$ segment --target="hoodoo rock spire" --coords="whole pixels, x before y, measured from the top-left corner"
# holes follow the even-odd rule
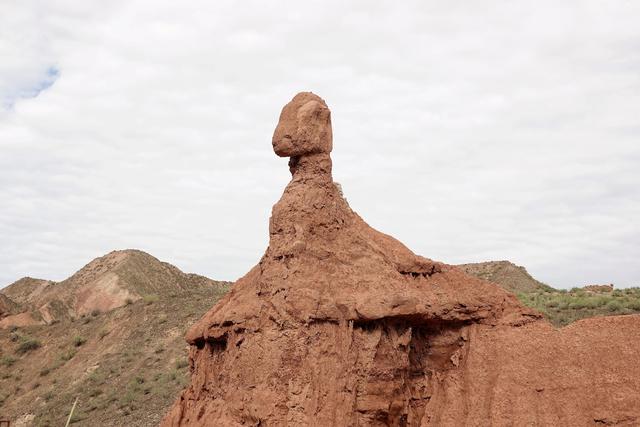
[[[633,328],[631,320],[605,320],[617,324],[613,331],[589,330],[588,334],[578,325],[558,331],[499,286],[466,275],[460,269],[416,255],[395,239],[368,226],[349,206],[331,177],[332,128],[330,110],[319,96],[303,91],[284,107],[271,142],[277,156],[288,157],[292,178],[273,209],[269,224],[269,246],[258,264],[234,284],[231,291],[188,331],[186,338],[190,346],[191,382],[162,422],[163,426],[370,426],[546,425],[588,425],[595,417],[610,420],[623,413],[640,423],[640,369],[635,362],[619,358],[607,367],[595,368],[601,357],[609,359],[624,345],[640,351],[640,328]],[[574,362],[573,355],[580,361],[578,370],[589,367],[603,375],[596,377],[560,371]],[[599,345],[613,336],[613,344],[605,348]],[[600,393],[587,386],[595,382],[601,385]],[[625,392],[614,395],[614,388],[623,385]],[[578,342],[586,336],[590,343],[582,345]]]

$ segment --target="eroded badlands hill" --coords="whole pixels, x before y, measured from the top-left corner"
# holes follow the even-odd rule
[[[237,282],[226,296],[189,330],[191,382],[163,421],[163,426],[321,426],[600,425],[604,424],[633,425],[640,423],[640,326],[640,316],[629,316],[587,320],[558,330],[497,285],[466,275],[461,269],[417,256],[398,241],[369,227],[347,204],[331,177],[332,130],[330,112],[322,99],[310,93],[300,93],[283,108],[271,145],[277,155],[288,158],[292,179],[271,214],[269,245],[259,264]]]
[[[93,261],[69,279],[59,283],[24,279],[11,286],[6,292],[34,310],[48,303],[46,296],[51,295],[65,307],[64,314],[49,323],[0,329],[0,419],[10,419],[13,426],[63,426],[75,397],[79,398],[73,426],[152,426],[157,424],[187,380],[186,350],[183,338],[186,329],[228,290],[228,284],[185,273],[141,251],[116,251]],[[97,301],[93,298],[83,299],[74,295],[90,291],[94,285],[99,296],[106,290],[98,284],[106,280],[116,284],[116,295],[122,295],[124,288],[132,299],[115,309],[112,304],[98,306],[100,310],[77,310],[85,301]]]
[[[47,324],[64,319],[74,319],[96,312],[106,312],[142,298],[146,295],[158,295],[181,290],[208,287],[212,285],[212,280],[193,274],[186,274],[170,264],[164,263],[144,252],[137,250],[122,250],[113,252],[92,261],[66,280],[58,283],[46,280],[27,278],[21,279],[0,291],[18,306],[13,308],[13,315],[0,319],[0,328],[13,325],[22,326],[40,324]]]

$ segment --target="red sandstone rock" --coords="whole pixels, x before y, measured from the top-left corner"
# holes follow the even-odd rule
[[[260,263],[234,285],[231,291],[188,331],[192,380],[163,421],[162,426],[339,426],[588,425],[607,423],[634,425],[640,422],[640,368],[636,365],[640,347],[640,319],[636,316],[585,320],[558,331],[496,285],[470,277],[457,268],[415,255],[400,242],[369,227],[347,204],[331,177],[331,140],[330,113],[322,99],[310,93],[299,94],[284,108],[272,142],[277,155],[290,156],[292,178],[279,202],[274,206],[269,226],[270,243]]]

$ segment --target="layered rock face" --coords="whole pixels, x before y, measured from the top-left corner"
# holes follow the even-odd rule
[[[272,141],[275,154],[289,158],[292,179],[271,214],[269,245],[259,264],[233,286],[232,290],[187,332],[192,380],[165,418],[163,426],[347,426],[584,425],[606,422],[640,422],[640,370],[636,365],[640,347],[640,321],[635,316],[584,321],[558,331],[496,285],[469,276],[457,268],[415,255],[398,241],[369,227],[348,205],[331,177],[331,116],[325,102],[313,93],[300,93],[284,107]]]

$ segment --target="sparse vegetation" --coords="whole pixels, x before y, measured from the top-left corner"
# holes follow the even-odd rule
[[[485,263],[465,264],[458,266],[467,273],[485,280],[497,283],[506,290],[515,294],[523,304],[539,311],[552,323],[557,326],[564,326],[572,322],[588,317],[640,313],[640,288],[615,289],[611,286],[591,286],[584,288],[575,287],[570,290],[560,289],[555,289],[533,278],[525,269],[507,261],[498,261]]]
[[[177,369],[181,369],[185,368],[189,365],[187,359],[185,358],[181,358],[177,360],[176,359],[175,368]]]
[[[15,363],[17,359],[9,355],[3,355],[0,359],[0,364],[2,364],[4,366],[10,367]]]
[[[19,354],[24,354],[37,349],[41,347],[42,345],[40,341],[34,338],[26,336],[20,337],[20,342],[15,352]]]
[[[143,300],[146,305],[150,305],[159,301],[159,296],[155,294],[151,294],[143,296]]]
[[[89,421],[98,425],[156,425],[180,391],[188,383],[189,373],[183,335],[186,329],[229,289],[225,287],[213,288],[190,291],[172,291],[173,297],[154,293],[149,302],[136,303],[95,316],[90,313],[80,320],[62,319],[58,324],[26,327],[13,331],[15,337],[12,343],[10,330],[0,330],[0,346],[4,354],[0,357],[0,394],[12,395],[2,406],[3,415],[19,414],[26,408],[36,415],[33,426],[50,426],[64,425],[75,396],[82,395],[77,408],[78,420],[73,425],[88,425]],[[26,335],[39,340],[48,351],[27,353],[20,358],[11,354]],[[84,358],[84,348],[99,339],[100,352]],[[33,392],[40,397],[34,405]],[[8,364],[14,364],[11,369],[5,368]],[[7,358],[13,362],[3,362]]]
[[[579,288],[574,288],[570,290],[543,289],[529,293],[519,293],[518,297],[524,304],[541,312],[556,326],[563,326],[580,319],[598,316],[640,313],[640,288],[630,288],[608,292],[589,292]]]
[[[76,354],[76,350],[72,348],[73,349],[69,349],[60,354],[60,360],[64,361],[68,361],[72,359]]]
[[[87,341],[87,339],[83,337],[79,336],[75,336],[72,341],[72,342],[75,347],[79,347],[86,343]]]

